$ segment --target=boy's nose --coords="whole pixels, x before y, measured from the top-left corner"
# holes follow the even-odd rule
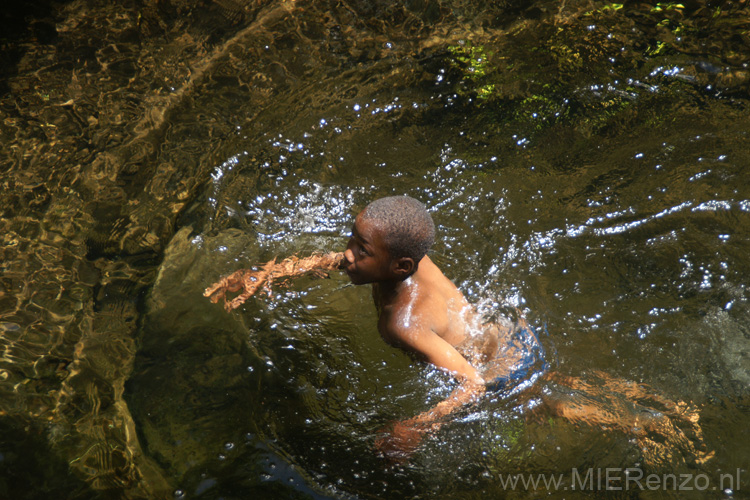
[[[351,249],[347,248],[344,253],[344,255],[348,263],[350,263],[350,264],[354,262],[354,257],[353,253]]]

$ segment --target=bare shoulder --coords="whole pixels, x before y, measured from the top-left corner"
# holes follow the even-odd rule
[[[390,342],[407,343],[410,337],[416,336],[416,331],[420,330],[426,326],[425,321],[427,317],[426,311],[430,309],[429,304],[431,298],[422,293],[418,293],[414,286],[400,297],[392,302],[381,314],[379,327],[384,338]]]
[[[449,278],[426,256],[424,264],[420,262],[420,271],[424,270],[422,276],[422,280],[430,291],[432,296],[447,302],[448,301],[466,303],[465,298],[461,292]]]
[[[464,324],[451,320],[467,303],[462,294],[428,257],[424,257],[415,273],[404,281],[395,296],[386,301],[381,301],[379,328],[381,334],[386,341],[393,344],[412,345],[427,342],[435,335],[453,345],[464,338]]]

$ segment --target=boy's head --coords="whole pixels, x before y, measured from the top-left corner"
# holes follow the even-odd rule
[[[435,230],[433,220],[423,204],[415,199],[407,196],[392,196],[379,199],[372,202],[363,210],[359,216],[361,220],[371,222],[380,230],[391,257],[396,258],[407,257],[419,262],[429,250],[434,242]]]
[[[415,272],[419,263],[433,244],[435,231],[432,218],[421,203],[414,199],[404,196],[381,198],[371,203],[357,216],[345,255],[349,263],[345,270],[355,284],[403,280]]]

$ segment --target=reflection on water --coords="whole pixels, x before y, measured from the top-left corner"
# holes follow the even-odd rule
[[[488,398],[430,437],[409,464],[387,465],[371,451],[376,434],[389,422],[421,411],[450,393],[452,381],[385,345],[377,335],[370,293],[335,274],[324,280],[306,278],[254,300],[232,315],[202,299],[202,289],[224,273],[280,255],[342,249],[354,215],[375,197],[405,192],[427,203],[439,230],[433,258],[474,304],[496,304],[502,314],[520,306],[539,330],[556,372],[585,379],[598,371],[651,386],[669,398],[692,401],[701,408],[706,442],[717,456],[699,467],[679,455],[646,472],[699,470],[716,485],[720,474],[746,467],[750,457],[740,438],[748,422],[747,238],[750,209],[747,174],[748,14],[743,4],[604,4],[584,2],[272,2],[163,0],[115,5],[96,0],[9,7],[3,17],[0,89],[2,275],[0,279],[0,433],[0,497],[21,498],[32,485],[35,496],[154,498],[441,497],[506,496],[501,474],[642,465],[643,454],[626,436],[559,421],[529,421],[526,403],[516,398]]]

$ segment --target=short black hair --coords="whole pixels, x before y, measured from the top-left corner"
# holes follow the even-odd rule
[[[392,196],[379,199],[372,202],[361,212],[362,219],[373,221],[383,232],[383,238],[392,258],[410,257],[416,264],[424,257],[433,244],[435,235],[435,228],[432,218],[422,203],[415,199],[407,196]]]

